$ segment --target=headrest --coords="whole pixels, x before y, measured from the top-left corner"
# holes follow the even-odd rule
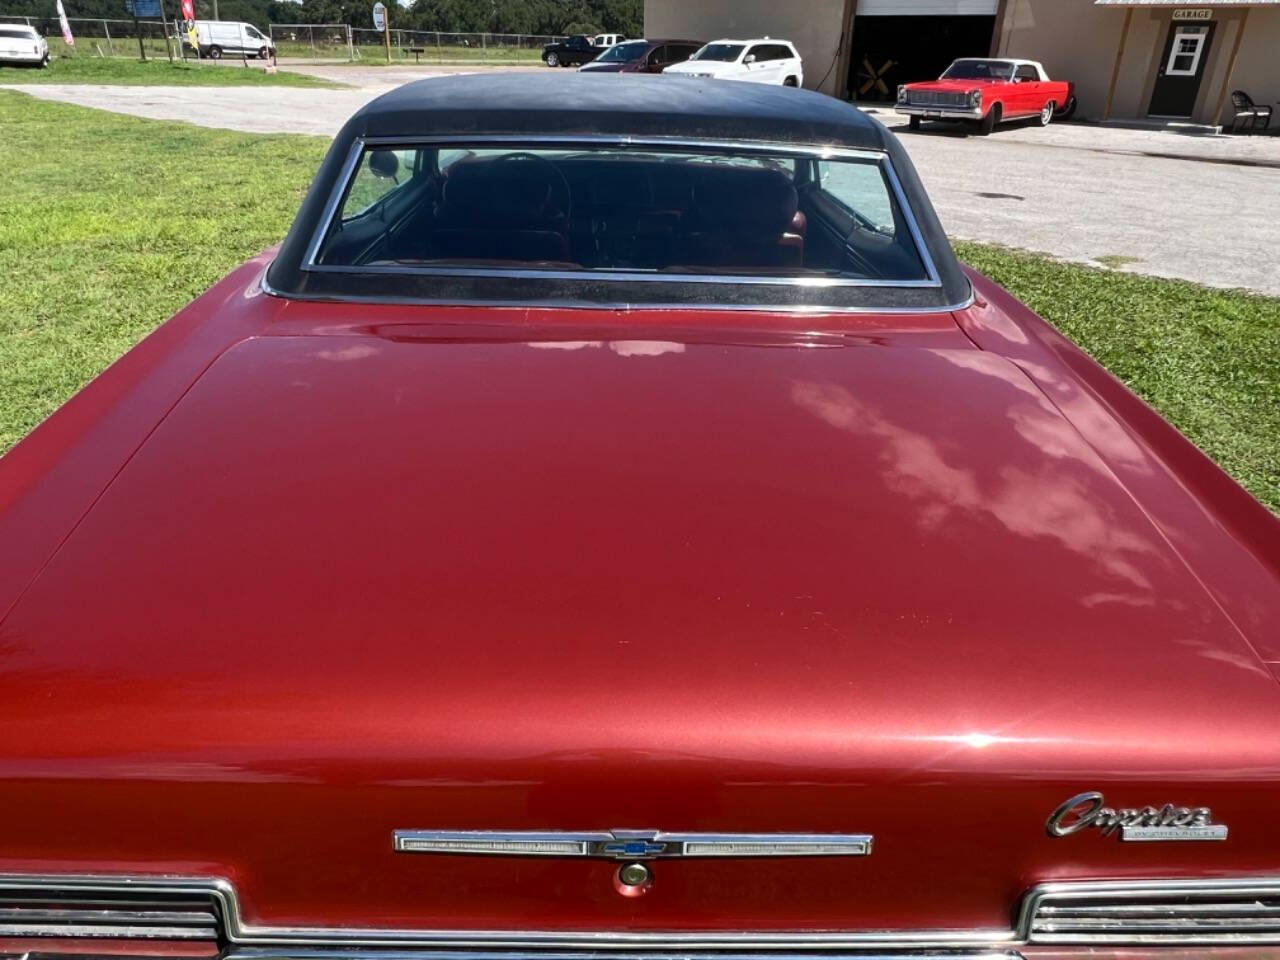
[[[448,222],[464,226],[525,228],[545,226],[563,214],[556,204],[554,186],[548,171],[536,162],[524,163],[512,161],[497,165],[465,162],[457,164],[451,169],[444,186],[442,212]]]
[[[620,165],[615,169],[603,169],[593,177],[591,185],[593,205],[605,207],[641,209],[652,209],[654,202],[654,191],[651,179],[645,171]]]
[[[701,226],[708,229],[757,231],[762,233],[779,234],[786,230],[798,208],[797,192],[785,175],[777,171],[741,169],[704,170],[693,187],[695,211]]]

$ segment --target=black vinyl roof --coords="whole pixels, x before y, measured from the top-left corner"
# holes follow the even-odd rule
[[[575,73],[548,70],[431,78],[409,83],[373,100],[354,115],[337,135],[267,276],[269,290],[285,296],[337,299],[368,297],[384,299],[400,296],[384,276],[326,276],[307,265],[308,250],[324,226],[327,209],[335,209],[344,191],[349,164],[364,144],[388,139],[467,143],[468,137],[496,137],[535,144],[542,138],[671,141],[684,144],[723,141],[764,148],[775,146],[806,152],[829,148],[881,152],[896,175],[926,251],[935,266],[938,282],[931,286],[848,287],[830,290],[803,284],[695,284],[672,275],[661,282],[610,281],[602,275],[562,282],[527,278],[500,282],[476,278],[415,280],[420,289],[409,299],[538,301],[730,305],[734,304],[935,310],[968,301],[972,292],[911,161],[895,136],[880,123],[846,102],[802,89],[719,79],[641,74]]]
[[[680,139],[757,141],[886,150],[887,131],[877,122],[849,104],[818,93],[779,86],[680,76],[648,75],[624,78],[552,71],[430,78],[409,83],[370,102],[354,116],[339,139],[352,134],[363,137],[471,134],[569,134],[659,136]]]

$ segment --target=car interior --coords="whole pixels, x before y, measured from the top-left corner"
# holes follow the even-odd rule
[[[364,155],[316,261],[325,267],[484,267],[679,273],[831,275],[880,280],[919,280],[926,275],[902,214],[875,163],[857,160],[859,190],[871,193],[868,211],[835,187],[840,178],[814,159],[700,154],[657,154],[629,151],[431,150],[370,150]]]

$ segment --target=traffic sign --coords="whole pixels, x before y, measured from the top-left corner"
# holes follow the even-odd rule
[[[162,19],[161,0],[125,0],[126,11],[131,15],[140,18]]]

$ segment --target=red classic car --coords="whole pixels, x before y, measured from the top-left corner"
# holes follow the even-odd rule
[[[0,798],[0,953],[349,960],[818,956],[1198,960],[1273,957],[1280,951],[1280,523],[1154,412],[1006,291],[959,264],[898,139],[850,105],[810,92],[716,81],[517,74],[426,79],[372,101],[339,133],[283,245],[240,267],[144,340],[0,460]]]
[[[1027,60],[965,58],[954,61],[938,80],[901,85],[898,90],[896,112],[910,116],[910,129],[919,129],[923,120],[961,120],[971,123],[979,133],[988,134],[1002,121],[1037,117],[1041,126],[1046,126],[1055,118],[1067,119],[1074,113],[1076,103],[1073,83],[1050,80],[1041,64]]]

